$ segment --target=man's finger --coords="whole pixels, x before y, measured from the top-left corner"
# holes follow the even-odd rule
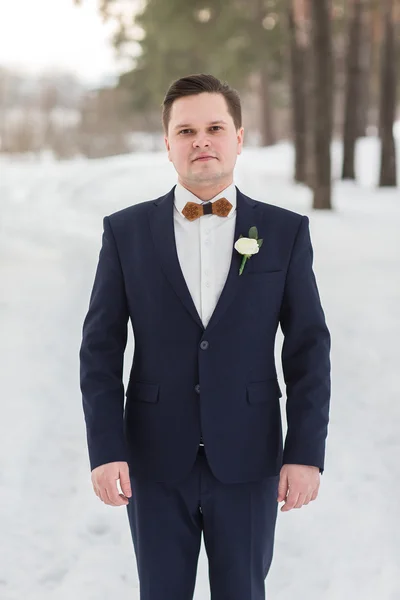
[[[110,488],[106,486],[104,490],[104,494],[107,501],[106,503],[109,505],[114,506],[118,505],[115,501],[113,496],[111,492],[110,494]]]
[[[108,504],[109,501],[104,488],[98,488],[99,494],[98,494],[100,499],[103,503]]]
[[[285,503],[282,507],[281,510],[282,512],[286,512],[294,508],[299,496],[299,494],[297,491],[296,493],[289,489],[289,493]]]
[[[302,507],[306,498],[306,495],[304,494],[299,494],[299,496],[295,505],[294,504],[294,508],[298,508],[297,509]]]
[[[93,483],[93,489],[96,495],[96,496],[100,498],[99,491],[98,492],[97,485],[96,487]]]
[[[285,475],[281,475],[279,482],[278,489],[278,496],[277,501],[280,502],[286,499],[287,491],[288,491],[287,478]]]
[[[120,506],[124,504],[127,504],[128,502],[122,495],[118,493],[117,487],[115,480],[106,487],[107,494],[113,506]]]
[[[121,497],[126,500],[126,499],[130,498],[123,493],[120,483],[120,481],[119,478],[116,482],[117,487],[120,498]]]
[[[129,468],[127,467],[120,470],[120,476],[119,478],[121,490],[123,494],[127,497],[131,497],[132,495],[130,479],[129,472]]]

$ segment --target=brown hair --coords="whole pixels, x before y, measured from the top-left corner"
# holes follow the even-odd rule
[[[186,96],[194,95],[206,92],[209,93],[218,93],[223,95],[227,104],[229,114],[232,116],[236,130],[242,126],[241,102],[238,92],[226,83],[209,74],[194,74],[179,79],[172,83],[167,92],[163,101],[162,108],[162,120],[165,133],[167,133],[170,119],[171,109],[174,101],[179,98]]]

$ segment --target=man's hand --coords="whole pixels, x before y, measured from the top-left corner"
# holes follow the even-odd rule
[[[294,508],[300,508],[304,505],[317,498],[320,482],[320,477],[319,468],[315,466],[302,465],[296,464],[286,464],[282,466],[280,477],[277,502],[285,501],[285,503],[281,508],[281,512],[286,512]]]
[[[128,462],[113,462],[99,466],[92,470],[91,477],[94,490],[97,496],[106,504],[114,506],[128,505],[128,498],[132,495],[130,482]],[[117,480],[120,479],[120,486],[123,493],[120,494],[117,487]]]

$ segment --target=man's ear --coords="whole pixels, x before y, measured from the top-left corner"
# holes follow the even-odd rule
[[[237,154],[240,155],[242,150],[244,138],[244,127],[241,127],[241,128],[237,130],[237,137],[238,145],[239,143]]]
[[[171,162],[170,153],[170,147],[169,143],[168,138],[167,136],[164,136],[164,141],[168,155],[168,158]]]

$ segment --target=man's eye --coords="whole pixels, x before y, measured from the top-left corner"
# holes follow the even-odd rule
[[[192,130],[190,129],[184,129],[179,131],[179,135],[182,134],[186,134],[188,132],[192,132]],[[215,125],[217,126],[213,126],[209,129],[216,131],[222,129],[222,128],[223,127]]]

